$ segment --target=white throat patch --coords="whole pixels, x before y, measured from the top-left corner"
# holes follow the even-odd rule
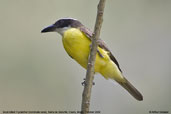
[[[72,27],[70,27],[69,25],[69,27],[57,28],[55,31],[59,33],[59,34],[63,36],[64,32]]]

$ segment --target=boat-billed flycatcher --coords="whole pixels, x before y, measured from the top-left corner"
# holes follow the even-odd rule
[[[64,18],[60,19],[53,24],[47,27],[41,31],[42,33],[49,32],[58,32],[62,37],[63,45],[66,51],[70,57],[77,61],[80,65],[86,69],[87,67],[88,60],[90,49],[91,42],[91,38],[93,33],[81,23],[77,20],[72,18]],[[117,82],[124,88],[136,99],[140,101],[144,100],[143,99],[143,97],[139,91],[123,76],[122,72],[118,63],[114,56],[113,56],[111,52],[104,42],[103,40],[99,39],[98,42],[98,50],[96,55],[95,68],[95,72],[97,72],[104,76],[104,78],[109,79],[109,78],[114,80]]]

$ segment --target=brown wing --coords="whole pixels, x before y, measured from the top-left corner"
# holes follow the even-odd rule
[[[118,62],[109,49],[104,41],[100,39],[98,39],[97,43],[98,41],[98,46],[103,49],[107,51],[110,58],[117,66],[120,71],[122,72],[121,68],[120,67]],[[82,26],[83,27],[78,28],[91,40],[93,33],[93,32],[89,30],[89,29]]]

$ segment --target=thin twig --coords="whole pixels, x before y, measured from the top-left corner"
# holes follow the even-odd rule
[[[94,33],[92,37],[92,44],[90,53],[88,61],[86,76],[84,90],[82,96],[82,103],[81,110],[82,114],[87,114],[89,112],[90,102],[91,91],[93,83],[94,75],[94,66],[96,57],[97,47],[97,41],[100,35],[100,32],[103,20],[103,15],[104,11],[105,3],[106,0],[100,0],[98,5],[97,14],[96,21],[94,29]]]

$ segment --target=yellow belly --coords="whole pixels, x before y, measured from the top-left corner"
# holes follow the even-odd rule
[[[86,69],[87,68],[88,58],[90,50],[90,46],[91,42],[86,36],[86,35],[82,33],[79,29],[72,28],[64,32],[63,39],[63,45],[67,53],[74,59],[83,67]],[[106,79],[108,78],[112,78],[117,80],[121,78],[122,78],[122,76],[119,70],[115,64],[111,61],[107,53],[108,52],[104,50],[99,47],[98,48],[98,49],[103,56],[103,58],[101,57],[97,54],[96,55],[95,68],[95,72],[98,72],[102,74]]]

